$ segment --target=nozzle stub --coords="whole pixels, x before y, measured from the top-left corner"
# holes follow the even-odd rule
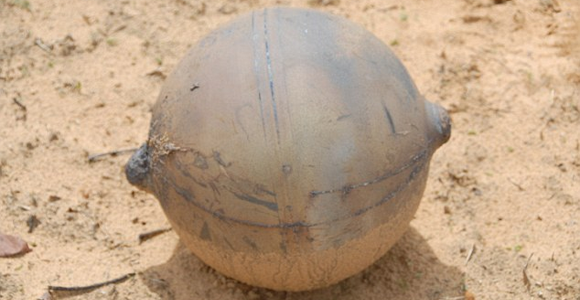
[[[125,167],[125,174],[128,181],[133,185],[144,191],[149,191],[147,180],[150,169],[150,162],[147,144],[145,143],[133,154],[127,163]]]
[[[436,148],[438,148],[449,140],[451,133],[451,120],[446,110],[441,106],[437,104],[425,100],[426,111],[428,117],[429,123],[437,136],[434,143]]]

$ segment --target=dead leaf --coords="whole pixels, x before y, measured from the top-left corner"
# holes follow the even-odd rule
[[[27,221],[27,224],[29,228],[28,233],[32,233],[36,227],[38,227],[41,223],[41,222],[34,214],[30,216]]]
[[[61,200],[62,198],[56,195],[50,195],[48,199],[49,202],[55,202]]]
[[[6,257],[24,254],[31,251],[28,245],[25,241],[18,237],[13,236],[0,233],[0,257]]]

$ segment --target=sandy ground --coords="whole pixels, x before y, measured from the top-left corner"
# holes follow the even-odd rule
[[[79,286],[101,282],[135,272],[135,277],[85,293],[54,294],[55,299],[486,299],[580,299],[580,24],[580,2],[576,0],[503,0],[322,1],[321,5],[308,1],[210,1],[192,0],[136,1],[0,0],[0,232],[23,237],[33,251],[18,257],[0,259],[0,299],[36,299],[45,293],[48,285]],[[203,35],[241,13],[275,4],[323,9],[363,25],[391,47],[404,62],[423,95],[449,109],[454,125],[451,141],[434,155],[428,186],[410,230],[387,255],[365,271],[334,286],[312,292],[286,293],[254,288],[221,276],[188,253],[171,231],[139,244],[138,234],[170,226],[155,199],[127,184],[122,170],[128,154],[87,163],[91,154],[136,147],[147,138],[151,108],[165,78],[187,50]],[[528,261],[526,282],[523,271]],[[39,226],[31,228],[35,217]]]

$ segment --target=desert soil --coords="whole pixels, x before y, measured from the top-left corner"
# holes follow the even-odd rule
[[[0,259],[0,299],[36,299],[46,293],[48,286],[82,286],[110,280],[131,273],[137,274],[122,282],[85,292],[53,293],[53,299],[573,299],[580,299],[580,5],[579,0],[481,0],[343,1],[256,0],[210,1],[192,0],[136,1],[0,0],[0,232],[22,237],[33,251],[20,256]],[[453,122],[452,139],[435,154],[425,196],[406,236],[383,258],[363,272],[333,286],[312,292],[286,293],[251,287],[220,275],[188,253],[172,230],[140,243],[138,234],[170,227],[155,198],[127,184],[122,170],[129,155],[107,156],[89,164],[89,155],[138,146],[147,139],[151,108],[166,77],[189,47],[211,30],[248,11],[271,5],[311,7],[346,17],[368,29],[392,48],[408,68],[424,96],[448,109]]]

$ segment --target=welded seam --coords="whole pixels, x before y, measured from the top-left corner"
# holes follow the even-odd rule
[[[258,36],[256,32],[255,23],[255,11],[252,14],[252,39],[253,43],[254,61],[254,71],[256,82],[260,112],[262,126],[263,130],[264,138],[266,138],[266,127],[265,123],[263,102],[261,92],[259,73],[258,58],[257,50],[258,50],[257,44],[257,40]]]
[[[398,174],[415,165],[419,161],[423,160],[427,154],[429,150],[425,149],[418,154],[412,157],[409,161],[399,168],[395,170],[384,173],[379,176],[372,179],[360,183],[349,185],[344,186],[344,187],[326,190],[314,190],[310,192],[310,197],[315,197],[323,194],[327,194],[340,192],[346,194],[351,191],[355,189],[368,186],[374,184],[378,183]]]
[[[392,191],[377,202],[369,206],[360,209],[348,215],[332,219],[327,221],[315,223],[302,222],[302,221],[290,223],[267,224],[245,220],[230,217],[212,210],[196,201],[195,196],[188,190],[174,183],[174,180],[165,180],[164,183],[174,189],[173,190],[190,203],[214,217],[223,221],[264,228],[279,228],[283,229],[292,228],[307,228],[317,226],[334,224],[333,223],[361,215],[372,209],[378,207],[396,197],[399,193],[404,191],[416,178],[424,168],[428,162],[426,161],[419,161],[420,163],[415,166],[406,179],[404,183],[399,185],[396,189]]]
[[[273,76],[272,65],[270,54],[270,49],[268,37],[267,14],[268,10],[266,8],[264,11],[264,21],[263,19],[264,35],[265,47],[267,67],[268,72],[269,82],[273,112],[278,142],[280,144],[280,135],[278,115],[277,109],[277,105],[275,97],[274,84]]]

